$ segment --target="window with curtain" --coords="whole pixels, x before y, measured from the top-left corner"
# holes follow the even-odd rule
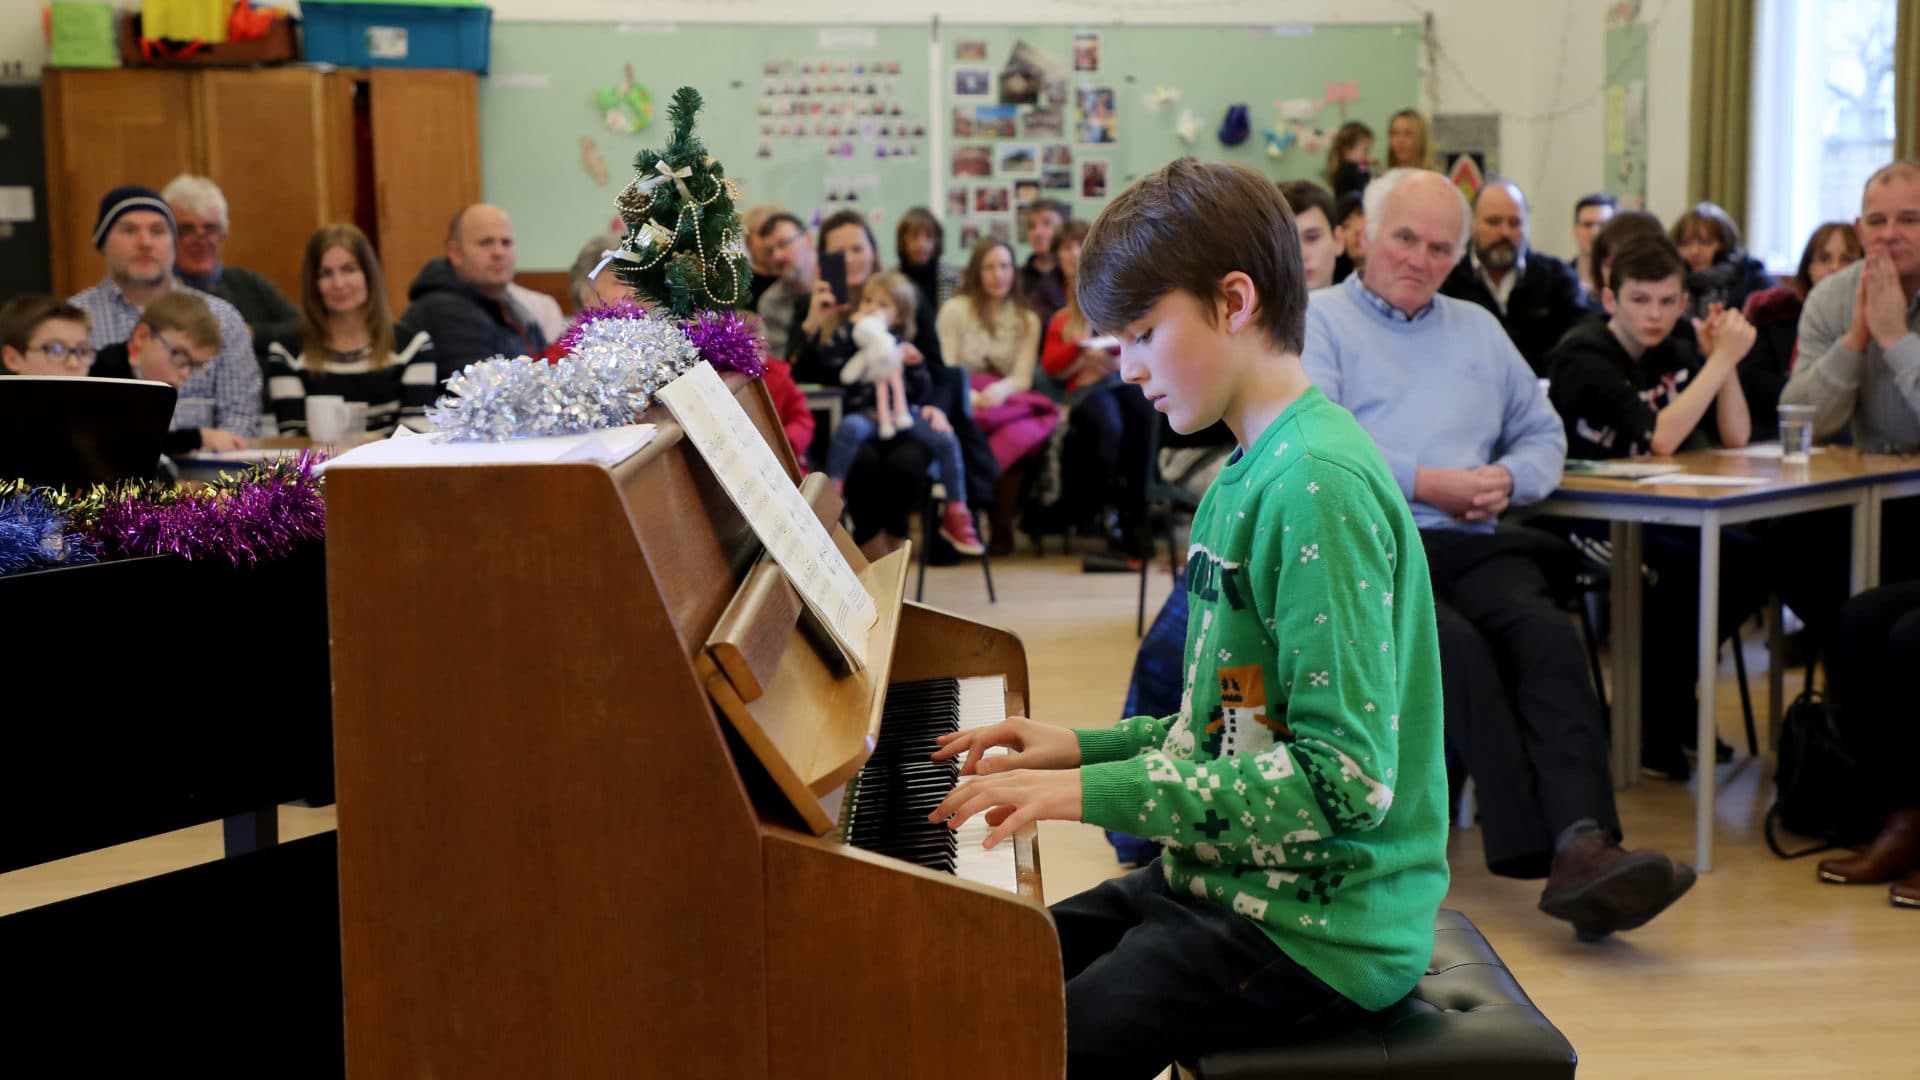
[[[1858,215],[1862,186],[1873,171],[1893,159],[1895,132],[1895,39],[1897,0],[1761,0],[1755,29],[1751,131],[1748,248],[1771,268],[1791,273],[1812,230],[1826,220],[1852,220]]]

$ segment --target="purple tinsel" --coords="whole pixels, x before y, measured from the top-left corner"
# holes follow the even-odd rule
[[[561,355],[572,354],[585,329],[592,323],[611,318],[635,319],[648,317],[646,310],[638,304],[629,300],[621,300],[609,305],[591,307],[579,313],[571,324],[557,341]]]
[[[299,542],[325,536],[325,505],[312,471],[319,457],[304,453],[297,463],[266,468],[242,482],[207,493],[158,502],[132,496],[115,500],[103,509],[91,527],[105,557],[115,558],[174,553],[188,559],[225,557],[235,566],[286,557]]]
[[[765,370],[764,344],[756,330],[735,312],[704,311],[684,325],[684,329],[704,359],[717,369],[738,371],[754,378],[762,376]]]
[[[27,495],[0,499],[0,575],[26,570],[94,561],[96,556],[92,542],[87,537],[66,534],[67,516],[46,503],[37,491]]]

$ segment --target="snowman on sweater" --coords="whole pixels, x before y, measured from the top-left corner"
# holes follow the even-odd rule
[[[874,384],[879,435],[884,440],[913,424],[912,410],[906,399],[903,376],[904,350],[889,328],[884,310],[868,310],[853,323],[852,336],[857,351],[843,366],[840,375],[843,385],[863,381]]]

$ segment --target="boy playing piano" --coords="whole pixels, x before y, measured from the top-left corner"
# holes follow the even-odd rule
[[[1164,858],[1054,906],[1067,982],[1069,1076],[1144,1077],[1204,1053],[1348,1025],[1408,994],[1430,961],[1435,914],[1448,885],[1441,684],[1434,608],[1422,546],[1407,505],[1381,454],[1352,417],[1313,388],[1300,364],[1307,294],[1294,220],[1274,184],[1242,166],[1183,159],[1132,185],[1100,215],[1083,245],[1077,295],[1092,326],[1121,338],[1120,370],[1182,434],[1225,420],[1239,448],[1204,497],[1193,522],[1185,583],[1190,601],[1181,713],[1077,732],[1020,718],[948,738],[937,757],[966,753],[962,783],[931,817],[955,824],[985,812],[991,846],[1031,820],[1080,820],[1160,840]]]

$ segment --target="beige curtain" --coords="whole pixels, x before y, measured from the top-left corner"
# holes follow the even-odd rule
[[[1920,0],[1898,0],[1896,31],[1894,50],[1895,88],[1895,134],[1894,155],[1895,159],[1914,159],[1920,152],[1920,89]]]
[[[1692,33],[1691,101],[1688,189],[1691,201],[1709,200],[1721,206],[1746,232],[1748,166],[1754,12],[1754,0],[1694,0]]]

